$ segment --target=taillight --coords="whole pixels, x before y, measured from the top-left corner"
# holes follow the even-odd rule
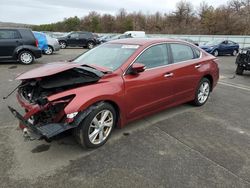
[[[38,40],[36,40],[35,43],[36,47],[38,47]]]

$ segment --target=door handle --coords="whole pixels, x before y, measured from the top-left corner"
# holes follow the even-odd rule
[[[172,73],[167,73],[163,76],[166,77],[173,77],[174,74]]]
[[[198,64],[196,65],[195,66],[196,70],[197,69],[201,67],[201,66],[202,65]]]

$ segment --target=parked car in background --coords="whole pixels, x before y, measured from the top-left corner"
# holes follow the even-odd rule
[[[236,59],[236,62],[235,62],[237,66],[236,70],[236,74],[241,75],[243,75],[243,72],[246,71],[250,71],[250,47],[246,47],[248,48],[242,48],[239,53]]]
[[[27,65],[33,63],[33,62],[35,58],[39,58],[43,55],[41,51],[38,47],[38,42],[30,29],[26,29],[16,28],[18,29],[10,28],[1,28],[0,31],[0,61],[17,61],[23,64]]]
[[[210,41],[201,46],[200,47],[207,52],[214,55],[214,56],[223,55],[231,54],[232,56],[236,56],[239,51],[239,44],[236,43],[232,41],[228,40],[214,40]]]
[[[45,51],[44,49],[44,53],[47,55],[50,55],[54,53],[55,51],[59,51],[60,50],[60,46],[59,41],[55,38],[53,38],[46,34],[46,36],[48,44],[48,47]]]
[[[108,41],[115,36],[117,35],[113,34],[109,34],[111,35],[106,35],[102,36],[97,39],[99,42],[99,43],[103,43]]]
[[[180,39],[191,43],[197,46],[199,46],[199,44],[191,39],[187,38],[182,38]]]
[[[17,79],[22,81],[17,94],[17,99],[27,113],[23,116],[13,108],[9,106],[10,111],[20,120],[20,126],[24,131],[24,136],[39,139],[52,139],[56,135],[70,129],[74,129],[73,131],[77,141],[84,147],[95,148],[104,144],[110,136],[112,131],[115,126],[122,127],[129,122],[144,117],[161,110],[187,102],[192,101],[194,105],[201,106],[206,103],[219,78],[219,71],[216,58],[197,47],[189,43],[180,40],[160,39],[122,39],[108,42],[86,52],[71,62],[51,63],[29,71],[20,75]]]
[[[46,34],[40,32],[34,31],[33,32],[35,37],[38,42],[38,48],[42,50],[42,52],[43,52],[48,49],[48,43],[47,39]]]
[[[88,49],[92,49],[97,43],[96,37],[90,32],[80,31],[78,32],[71,32],[68,34],[62,37],[58,38],[59,43],[61,48],[63,49],[69,46],[72,47],[87,47]]]

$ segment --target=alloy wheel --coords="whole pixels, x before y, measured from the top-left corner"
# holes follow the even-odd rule
[[[205,103],[208,98],[210,91],[210,86],[208,82],[203,82],[200,86],[198,94],[198,100],[200,104],[201,102],[201,104]]]
[[[22,63],[26,64],[30,64],[33,60],[33,58],[31,54],[27,52],[25,52],[21,54],[20,59]]]
[[[96,145],[101,143],[105,141],[111,132],[114,121],[113,115],[111,111],[109,110],[103,110],[97,114],[93,119],[90,124],[88,132],[88,136],[91,143]]]

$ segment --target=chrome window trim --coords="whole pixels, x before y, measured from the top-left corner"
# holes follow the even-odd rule
[[[201,59],[202,57],[202,51],[198,48],[196,46],[192,46],[186,43],[184,43],[176,41],[171,41],[166,42],[160,42],[153,44],[152,44],[144,49],[144,50],[139,53],[129,65],[126,69],[123,74],[123,76],[125,76],[128,70],[132,65],[139,57],[142,53],[143,53],[148,49],[154,46],[162,44],[180,44],[188,46],[192,48],[196,48],[200,52],[200,56],[198,58],[182,61],[178,62],[165,65],[161,66],[153,67],[154,68],[145,69],[145,71],[151,70],[159,68],[166,67],[172,65],[183,63],[186,63],[192,60],[194,60]]]

